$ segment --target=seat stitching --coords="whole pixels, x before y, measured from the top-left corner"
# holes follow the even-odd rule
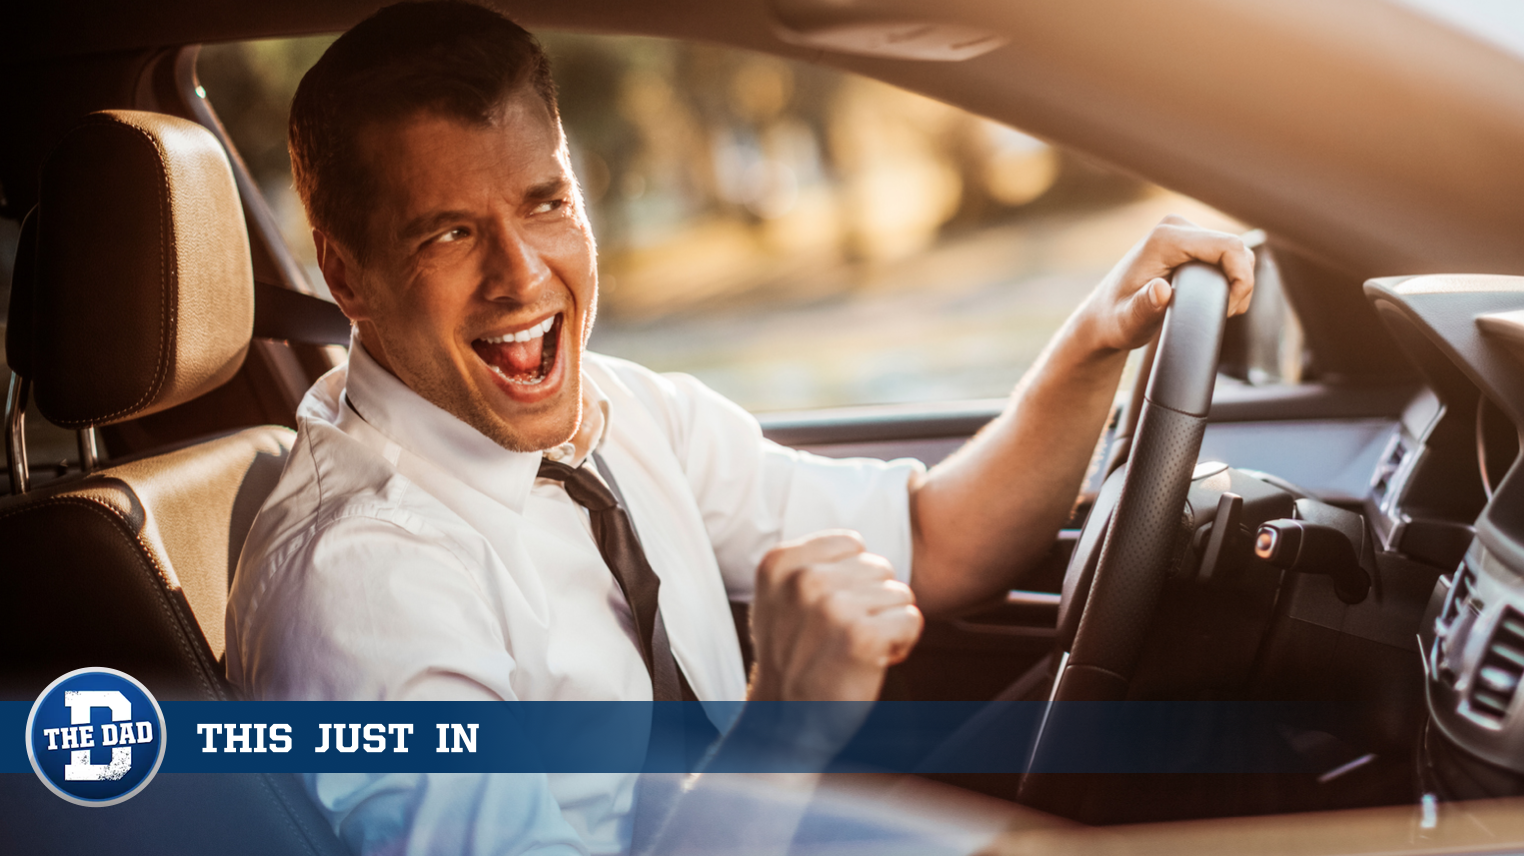
[[[159,347],[154,375],[149,386],[135,403],[83,424],[99,424],[142,409],[163,391],[168,372],[169,355],[173,347],[174,327],[178,298],[178,275],[170,277],[166,287],[166,258],[172,254],[175,238],[170,216],[165,201],[171,195],[163,151],[149,133],[138,127],[113,119],[100,118],[91,123],[131,131],[138,138],[146,142],[153,151],[164,195],[155,197],[160,234],[159,247],[159,279],[160,307]],[[73,130],[78,131],[89,126],[80,126]]]
[[[288,830],[292,831],[308,853],[316,856],[321,852],[315,843],[312,829],[300,820],[290,803],[269,778],[270,774],[256,774],[265,799],[277,809],[276,814]],[[75,496],[51,498],[0,512],[0,520],[16,516],[30,509],[54,506],[79,506],[96,513],[114,524],[128,525],[121,514],[99,502]],[[189,646],[181,619],[171,602],[159,598],[159,607],[175,621],[182,650],[191,655],[193,661],[199,660]],[[166,584],[167,578],[159,562],[153,558],[151,552],[145,550],[149,563]],[[141,546],[146,546],[140,537],[134,540]],[[206,688],[205,676],[198,676]],[[215,691],[211,695],[218,696],[223,694]]]
[[[141,553],[134,558],[149,565],[150,569],[157,573],[164,587],[158,590],[155,601],[160,611],[170,618],[178,632],[174,634],[178,645],[192,663],[199,666],[196,677],[205,691],[214,698],[226,695],[208,679],[204,672],[209,671],[195,649],[184,618],[175,607],[173,599],[167,596],[168,575],[144,540],[132,532],[132,526],[121,513],[101,502],[77,496],[51,498],[33,503],[28,503],[0,513],[0,521],[18,515],[31,509],[66,505],[79,506],[100,515],[117,526],[141,548]],[[199,636],[200,632],[198,623],[195,627]]]

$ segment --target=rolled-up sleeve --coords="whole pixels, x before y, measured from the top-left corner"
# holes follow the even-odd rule
[[[749,600],[754,589],[756,570],[764,554],[778,543],[828,529],[851,529],[861,534],[869,551],[887,558],[901,581],[909,582],[913,547],[909,503],[909,480],[926,469],[922,463],[911,458],[886,461],[862,458],[832,459],[784,447],[764,438],[756,418],[687,374],[663,375],[669,386],[674,447],[683,465],[703,517],[731,599]]]

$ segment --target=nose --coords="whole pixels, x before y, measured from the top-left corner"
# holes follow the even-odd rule
[[[532,305],[544,295],[553,277],[551,269],[539,248],[514,222],[501,222],[498,227],[483,272],[483,297],[487,300],[525,305]]]

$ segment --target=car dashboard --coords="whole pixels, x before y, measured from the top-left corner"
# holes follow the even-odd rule
[[[1326,765],[1332,773],[1353,759],[1377,760],[1327,788],[1312,803],[1278,801],[1271,811],[1411,802],[1415,787],[1431,801],[1524,794],[1524,550],[1524,479],[1513,474],[1524,407],[1524,278],[1431,276],[1371,280],[1366,297],[1423,381],[1348,389],[1332,378],[1268,390],[1221,376],[1190,495],[1178,566],[1144,660],[1138,697],[1326,700],[1358,712],[1340,726],[1317,723],[1308,733],[1333,733],[1340,748]],[[1048,561],[1002,601],[928,626],[921,655],[901,668],[903,698],[989,698],[1064,644],[1064,603],[1090,549],[1077,528],[1063,531]],[[1368,595],[1341,600],[1334,577],[1318,573],[1290,573],[1247,562],[1211,581],[1207,548],[1223,493],[1239,494],[1244,504],[1237,549],[1245,553],[1262,518],[1354,519],[1359,562],[1369,576]],[[903,414],[888,408],[855,414],[856,419],[763,417],[764,429],[780,442],[828,455],[915,456],[932,465],[1000,410],[993,400]],[[1131,823],[1213,812],[1152,806],[1131,814],[1090,820]],[[1097,469],[1073,526],[1092,513],[1107,473]]]
[[[1374,483],[1370,504],[1373,525],[1386,541],[1409,552],[1431,552],[1436,561],[1448,560],[1451,571],[1436,584],[1419,628],[1429,720],[1420,735],[1420,790],[1434,800],[1511,796],[1524,791],[1524,695],[1518,692],[1524,667],[1524,485],[1517,472],[1519,426],[1524,422],[1524,277],[1454,275],[1378,279],[1366,283],[1367,297],[1431,384],[1437,405],[1426,408],[1434,415],[1395,438]],[[1453,471],[1464,446],[1470,447],[1469,469],[1476,479],[1439,482],[1440,460]],[[1473,505],[1479,506],[1469,520],[1464,517]]]

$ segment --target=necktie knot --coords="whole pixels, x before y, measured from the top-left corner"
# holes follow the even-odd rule
[[[565,489],[572,499],[592,512],[604,511],[615,508],[617,504],[615,497],[605,484],[590,470],[584,466],[575,468],[547,459],[542,459],[539,470],[539,477],[553,480],[563,483]]]

